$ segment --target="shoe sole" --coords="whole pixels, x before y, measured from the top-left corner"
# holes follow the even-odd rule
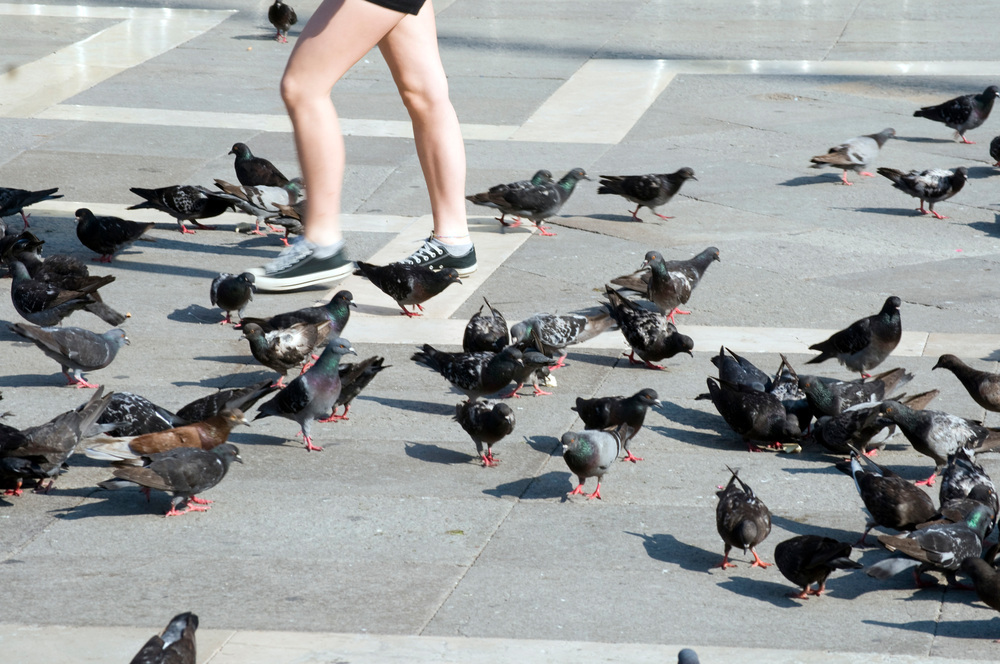
[[[284,292],[301,289],[342,279],[351,274],[353,270],[354,264],[350,263],[341,268],[292,278],[277,279],[249,270],[255,277],[254,285],[257,291],[266,292]]]

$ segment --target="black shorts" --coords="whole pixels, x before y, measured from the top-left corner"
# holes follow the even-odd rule
[[[424,4],[426,0],[367,0],[367,1],[382,7],[397,11],[414,15],[418,14],[421,8]]]

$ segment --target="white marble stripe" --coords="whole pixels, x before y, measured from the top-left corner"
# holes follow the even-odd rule
[[[288,115],[257,114],[120,107],[59,104],[37,113],[34,117],[41,119],[152,125],[157,126],[237,129],[285,133],[293,131]],[[340,118],[342,133],[348,136],[383,137],[394,138],[413,138],[412,125],[407,121]],[[471,124],[462,124],[463,137],[468,140],[507,140],[517,128],[513,126]]]
[[[134,13],[120,22],[40,59],[14,68],[0,76],[0,117],[31,117],[45,109],[92,87],[118,73],[168,51],[216,26],[237,10],[214,11],[158,9]]]

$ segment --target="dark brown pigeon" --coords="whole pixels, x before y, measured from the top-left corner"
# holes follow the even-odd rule
[[[262,186],[269,186],[282,187],[288,184],[289,180],[268,160],[254,156],[248,146],[243,143],[235,143],[229,153],[235,155],[234,165],[237,178],[242,185],[251,187]]]
[[[84,284],[82,290],[66,290],[57,285],[33,279],[24,264],[15,260],[9,263],[12,273],[11,297],[15,310],[28,321],[41,326],[50,326],[57,325],[65,318],[74,312],[95,304],[100,301],[91,294],[102,287],[114,281],[115,277],[110,275]]]
[[[617,396],[588,399],[577,397],[575,406],[570,409],[576,411],[588,430],[597,429],[607,430],[617,428],[623,424],[628,425],[631,435],[622,442],[627,455],[622,460],[636,462],[644,459],[633,456],[628,447],[628,443],[642,427],[649,407],[662,405],[655,390],[648,388],[644,388],[630,397]]]
[[[351,403],[379,372],[392,366],[384,364],[384,357],[374,356],[357,363],[341,363],[338,369],[342,384],[341,391],[334,405],[334,410],[330,417],[331,421],[349,420],[348,414],[351,407]],[[344,406],[344,412],[338,415],[336,411],[339,406]]]
[[[290,27],[297,23],[297,16],[293,8],[279,0],[275,0],[268,11],[268,18],[270,23],[275,27],[277,32],[275,39],[283,43],[287,43],[287,34]]]
[[[988,411],[1000,412],[1000,374],[978,370],[966,364],[954,355],[946,354],[940,356],[933,369],[943,368],[952,372],[976,403]]]
[[[814,535],[804,535],[791,538],[780,543],[775,547],[775,561],[779,570],[786,579],[803,588],[800,593],[788,595],[798,599],[807,599],[811,595],[819,597],[824,591],[826,580],[834,569],[859,569],[864,566],[850,559],[851,545],[831,538]],[[819,584],[817,589],[810,588],[813,583]]]
[[[500,352],[503,348],[511,343],[509,330],[504,316],[484,298],[485,305],[489,310],[489,315],[483,315],[483,306],[472,316],[466,326],[463,338],[463,351],[468,352]]]
[[[674,218],[656,213],[656,208],[667,203],[676,195],[687,180],[697,180],[692,169],[686,166],[672,173],[621,176],[601,175],[597,194],[612,194],[621,196],[638,206],[631,214],[634,221],[643,221],[636,215],[641,207],[647,207],[658,217],[665,220]]]
[[[110,216],[95,216],[88,208],[79,208],[75,213],[77,222],[76,231],[77,237],[83,245],[101,255],[94,261],[111,263],[114,255],[139,239],[151,240],[142,236],[156,224],[152,223],[141,223]]]
[[[992,84],[980,94],[970,94],[957,97],[940,104],[921,108],[913,113],[914,117],[923,117],[933,121],[940,122],[955,130],[963,143],[972,144],[963,134],[982,125],[989,116],[996,98],[1000,95],[1000,88]]]
[[[421,265],[394,263],[382,266],[357,261],[355,275],[366,277],[378,288],[395,300],[402,310],[402,314],[408,317],[421,316],[415,310],[411,312],[406,309],[406,305],[413,305],[423,312],[422,303],[441,293],[446,288],[453,283],[462,284],[457,271],[453,267],[437,270]]]
[[[716,493],[719,499],[716,512],[717,529],[725,544],[723,561],[715,566],[720,568],[737,567],[734,563],[729,562],[728,556],[733,547],[739,547],[745,552],[749,549],[755,559],[751,567],[767,567],[773,564],[762,561],[756,551],[756,547],[767,537],[771,529],[771,514],[766,506],[746,483],[738,477],[738,471],[730,469],[731,477],[726,487]]]
[[[864,545],[868,532],[876,525],[895,530],[912,531],[935,516],[937,511],[930,496],[912,483],[904,479],[891,470],[880,465],[865,456],[851,451],[850,471],[857,490],[871,517],[861,537],[855,545]]]
[[[198,618],[194,613],[187,612],[175,616],[161,634],[152,636],[135,656],[130,664],[196,664],[196,651],[195,632],[198,626]]]

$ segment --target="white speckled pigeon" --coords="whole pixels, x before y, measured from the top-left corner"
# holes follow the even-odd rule
[[[649,369],[666,369],[661,365],[654,362],[672,357],[683,352],[693,356],[693,339],[680,333],[674,324],[670,322],[661,314],[644,309],[631,300],[620,295],[610,286],[606,286],[606,294],[608,301],[605,305],[610,315],[616,322],[631,350],[628,356],[630,364],[642,364],[633,357],[637,354]]]
[[[1000,88],[992,84],[981,93],[965,95],[954,98],[940,104],[921,108],[913,113],[914,117],[923,117],[933,121],[940,122],[955,130],[963,143],[972,144],[963,134],[982,125],[989,116],[996,98],[1000,95]]]
[[[198,626],[198,618],[194,613],[187,612],[176,615],[161,634],[152,636],[135,656],[130,664],[196,664],[196,647],[195,632]]]
[[[881,167],[876,171],[893,182],[893,186],[907,194],[920,200],[919,212],[923,214],[931,214],[940,220],[947,218],[934,211],[933,206],[936,202],[947,200],[962,190],[967,180],[968,170],[964,165],[953,170],[937,169],[932,169],[920,171],[915,170],[905,173],[896,169]],[[926,201],[928,209],[923,209]]]
[[[167,213],[176,219],[181,233],[195,233],[184,226],[188,220],[200,229],[211,230],[215,227],[202,225],[198,220],[216,217],[233,207],[233,203],[225,198],[201,186],[176,185],[156,189],[130,188],[131,192],[145,199],[144,202],[131,206],[128,210],[152,208]]]
[[[597,194],[610,194],[622,196],[638,206],[631,214],[634,221],[643,221],[636,215],[641,207],[647,207],[658,217],[665,220],[674,218],[656,213],[656,208],[666,204],[676,195],[687,180],[697,180],[692,169],[687,166],[672,173],[621,176],[609,175],[601,175]]]

